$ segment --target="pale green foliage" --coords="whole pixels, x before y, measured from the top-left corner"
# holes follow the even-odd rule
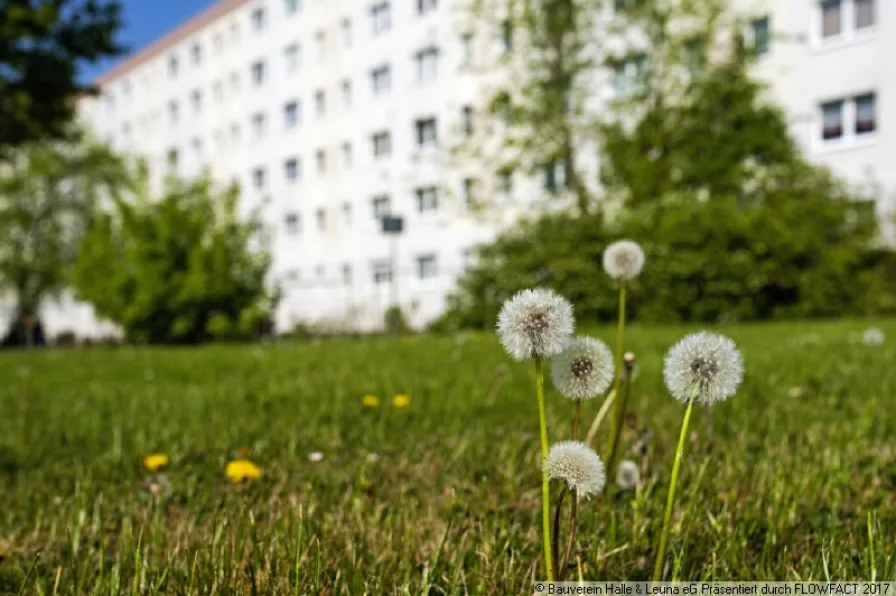
[[[132,341],[181,343],[248,336],[255,332],[272,307],[276,297],[265,288],[265,278],[270,262],[269,254],[263,250],[253,250],[255,240],[263,239],[261,225],[256,213],[242,218],[236,209],[240,191],[234,186],[218,193],[208,177],[192,181],[167,180],[163,195],[157,199],[149,196],[145,178],[138,186],[140,195],[133,201],[116,200],[114,210],[97,217],[83,244],[76,270],[75,283],[79,296],[93,304],[99,314],[119,323]]]
[[[115,196],[127,185],[127,177],[123,162],[105,147],[87,142],[75,144],[38,144],[26,145],[11,153],[8,160],[0,164],[0,290],[13,296],[18,312],[35,312],[43,299],[63,289],[67,283],[70,267],[76,258],[78,244],[92,216],[96,204],[104,196]]]

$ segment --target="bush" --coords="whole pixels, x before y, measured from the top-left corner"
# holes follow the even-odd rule
[[[80,298],[92,303],[99,315],[115,322],[123,328],[128,340],[143,343],[193,343],[216,339],[241,339],[255,336],[275,304],[277,296],[266,289],[264,281],[271,260],[267,252],[249,247],[260,238],[261,226],[256,214],[241,219],[237,212],[238,188],[232,187],[220,194],[213,192],[211,180],[202,178],[191,182],[169,181],[162,197],[156,201],[141,197],[132,202],[116,201],[114,211],[96,217],[84,240],[74,274],[75,287]]]

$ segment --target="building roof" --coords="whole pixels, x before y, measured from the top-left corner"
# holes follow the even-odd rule
[[[229,13],[251,2],[251,0],[218,0],[215,4],[191,18],[183,24],[131,55],[115,66],[101,75],[94,81],[94,85],[101,86],[107,84],[125,75],[142,64],[158,56]]]

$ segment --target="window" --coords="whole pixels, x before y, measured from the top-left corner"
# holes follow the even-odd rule
[[[513,193],[513,173],[509,170],[504,170],[499,175],[499,183],[500,189],[506,200],[511,200]]]
[[[372,205],[373,217],[378,220],[388,216],[391,214],[391,203],[388,195],[380,195],[372,198]]]
[[[325,273],[325,267],[322,265],[317,265],[315,268],[315,275],[318,277],[324,277]]]
[[[251,67],[251,75],[253,84],[257,87],[262,85],[265,81],[266,68],[265,63],[262,59],[253,63]]]
[[[191,56],[193,64],[197,65],[201,64],[202,60],[202,47],[197,43],[192,46],[191,51]]]
[[[326,36],[324,31],[318,31],[315,35],[315,49],[316,55],[318,59],[325,57],[326,43]]]
[[[179,110],[177,102],[172,100],[168,105],[168,109],[169,123],[172,125],[177,125],[179,118]]]
[[[382,3],[375,5],[371,8],[372,26],[374,35],[382,33],[390,29],[391,25],[391,21],[390,6],[388,2],[382,2]]]
[[[202,141],[198,138],[194,138],[191,142],[191,150],[193,154],[193,158],[196,164],[200,164],[202,161]]]
[[[461,48],[461,56],[460,67],[468,67],[472,65],[473,61],[473,35],[468,33],[463,35],[460,39]]]
[[[341,45],[345,48],[349,48],[352,44],[352,40],[351,21],[348,19],[344,19],[340,21],[340,39]]]
[[[435,79],[437,74],[438,50],[435,48],[427,48],[415,54],[415,62],[418,82],[427,82]]]
[[[251,20],[252,26],[255,31],[261,31],[265,29],[266,23],[266,14],[264,8],[258,8],[252,12],[251,16]]]
[[[233,22],[230,27],[230,35],[231,43],[234,44],[238,43],[240,38],[240,28],[238,23]]]
[[[240,136],[240,125],[237,123],[232,123],[230,127],[230,135],[233,140],[238,140]]]
[[[472,106],[463,106],[461,114],[461,124],[464,135],[468,137],[472,135],[474,126],[473,121],[473,110]]]
[[[172,148],[167,151],[166,157],[166,161],[168,166],[169,172],[176,172],[178,164],[179,158],[179,154],[177,148]]]
[[[223,91],[223,83],[219,80],[215,80],[212,85],[212,92],[215,103],[220,103],[223,99],[224,94]]]
[[[299,234],[301,228],[299,215],[295,213],[288,213],[285,217],[284,222],[287,235],[294,236]]]
[[[252,128],[252,132],[254,140],[260,140],[265,136],[266,130],[266,119],[264,114],[258,113],[253,116],[251,122]]]
[[[417,0],[417,8],[418,14],[422,15],[437,9],[438,4],[437,0]]]
[[[285,0],[285,6],[284,6],[286,14],[290,15],[296,13],[300,10],[301,6],[300,0]]]
[[[325,231],[326,227],[326,214],[324,209],[320,208],[315,211],[315,217],[318,231]]]
[[[559,161],[544,167],[544,189],[550,192],[553,192],[566,186],[566,175],[567,173],[565,164],[561,161]]]
[[[297,101],[291,101],[286,104],[284,108],[284,122],[287,129],[295,128],[300,123],[299,106]]]
[[[438,195],[436,187],[426,187],[422,188],[418,188],[415,192],[418,213],[423,213],[435,211],[438,209]]]
[[[240,88],[240,76],[238,72],[233,72],[230,76],[230,87],[233,92],[238,92]]]
[[[476,181],[472,178],[465,178],[462,183],[462,195],[465,206],[469,208],[475,204],[475,191]]]
[[[341,84],[341,100],[343,108],[347,109],[351,107],[352,99],[351,86],[351,82],[345,79]]]
[[[259,167],[254,169],[252,173],[252,182],[254,187],[258,190],[263,190],[265,186],[265,171],[263,167]]]
[[[213,40],[213,50],[216,55],[221,54],[224,46],[222,33],[214,33]]]
[[[435,145],[437,141],[437,135],[436,120],[433,118],[429,118],[415,121],[416,138],[417,146],[421,148],[429,146]]]
[[[374,134],[372,137],[373,151],[374,158],[379,158],[388,157],[391,153],[391,134],[387,131],[383,131]]]
[[[702,38],[694,38],[685,43],[683,49],[684,59],[683,61],[688,71],[692,75],[697,75],[703,70],[705,63],[705,45]],[[624,80],[625,72],[619,76],[623,77],[623,86],[628,82]],[[754,47],[758,53],[758,45]],[[767,53],[767,44],[765,50]]]
[[[288,46],[284,49],[284,60],[287,74],[298,72],[300,65],[300,52],[299,45],[294,43]]]
[[[647,75],[648,67],[648,60],[646,55],[642,54],[616,63],[614,67],[614,79],[613,84],[614,90],[617,96],[622,97],[626,96],[642,88],[644,82]]]
[[[372,264],[373,273],[373,282],[377,285],[382,285],[390,283],[392,280],[392,265],[390,261],[384,260],[376,261]]]
[[[417,274],[419,279],[422,280],[431,279],[437,277],[437,259],[435,255],[431,254],[417,257]]]
[[[340,152],[341,158],[342,168],[347,170],[352,167],[352,152],[351,145],[348,141],[341,144]]]
[[[325,174],[326,170],[326,154],[325,150],[321,149],[315,153],[316,168],[319,175]]]
[[[352,206],[348,203],[343,203],[341,209],[341,226],[345,229],[350,228],[352,220]]]
[[[769,52],[770,40],[770,20],[768,16],[753,20],[752,24],[753,42],[754,50],[758,56],[764,56]]]
[[[855,25],[856,29],[860,29],[873,26],[875,23],[875,8],[874,4],[875,0],[855,0],[854,11],[855,9]]]
[[[294,183],[300,178],[300,168],[298,158],[289,158],[284,163],[284,176],[287,182]]]
[[[178,74],[179,65],[177,57],[170,57],[168,63],[168,73],[170,78],[176,78]]]
[[[382,95],[386,93],[390,90],[391,82],[390,69],[388,65],[375,68],[371,73],[373,92],[374,96]]]
[[[502,24],[501,46],[504,53],[507,53],[511,51],[513,46],[513,26],[511,20],[505,20]]]
[[[316,113],[319,118],[324,117],[326,112],[326,101],[325,94],[323,90],[318,90],[315,94],[315,103]]]
[[[844,101],[834,101],[822,104],[822,138],[825,140],[837,139],[843,137],[843,111]]]
[[[822,36],[824,38],[832,37],[840,34],[842,29],[842,0],[821,0]]]
[[[198,113],[201,112],[201,100],[202,96],[200,91],[196,89],[191,95],[191,102],[194,113]]]
[[[342,264],[342,277],[344,284],[348,285],[351,284],[352,278],[352,269],[350,264]]]
[[[873,133],[876,129],[876,96],[872,92],[855,98],[856,116],[855,130],[857,135]]]

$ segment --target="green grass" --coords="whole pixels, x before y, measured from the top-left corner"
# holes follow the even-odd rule
[[[257,346],[217,346],[198,349],[103,349],[0,354],[0,594],[494,594],[525,593],[541,573],[539,442],[532,366],[511,362],[491,335],[457,337],[345,340]],[[857,340],[868,322],[756,325],[723,329],[741,344],[748,373],[739,395],[710,410],[696,409],[689,434],[668,552],[667,579],[896,580],[896,321],[881,321],[888,342],[872,348]],[[665,350],[689,329],[634,327],[627,332],[627,346],[639,355],[630,407],[652,432],[649,475],[640,494],[613,489],[580,508],[579,555],[586,579],[648,579],[683,408],[663,391],[661,368]],[[170,495],[156,498],[148,492],[140,459],[154,451],[169,454]],[[549,431],[552,442],[569,436],[572,407],[547,384]],[[227,462],[243,454],[263,468],[260,481],[234,486],[223,475]],[[412,396],[409,408],[393,408],[390,398],[399,391]],[[596,399],[583,407],[586,429],[601,404]],[[381,396],[380,408],[363,408],[360,399],[367,393]],[[631,428],[622,438],[625,457],[635,440]],[[307,460],[313,450],[325,453],[322,463]],[[596,334],[612,341],[609,327]]]

